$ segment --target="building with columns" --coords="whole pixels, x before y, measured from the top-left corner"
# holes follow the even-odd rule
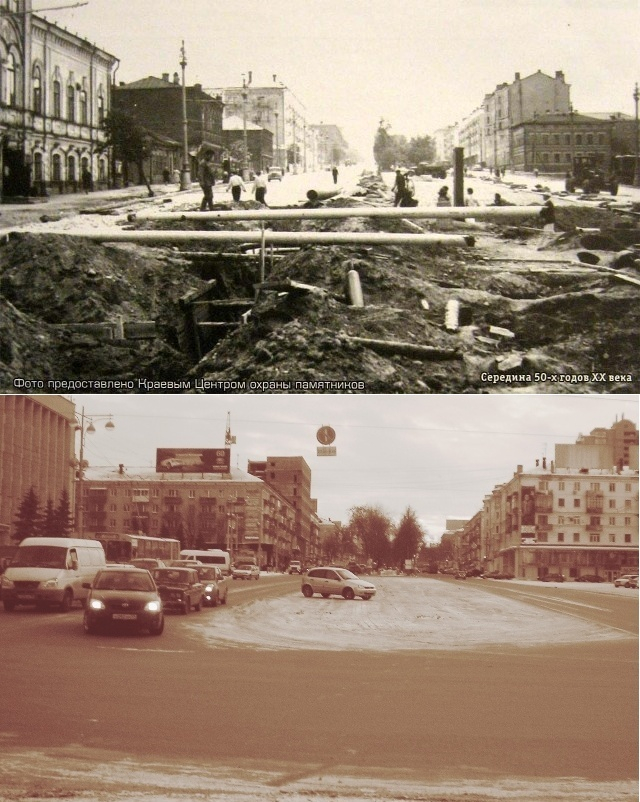
[[[104,148],[103,122],[109,111],[111,82],[119,59],[97,46],[33,13],[31,0],[0,0],[0,81],[1,193],[3,198],[77,191],[81,186],[83,170],[90,172],[94,187],[107,187],[109,182],[109,160]]]

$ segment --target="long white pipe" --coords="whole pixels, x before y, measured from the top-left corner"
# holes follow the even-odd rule
[[[137,213],[129,215],[130,221],[137,220],[169,221],[176,220],[227,221],[250,220],[313,219],[341,219],[354,217],[377,218],[455,218],[493,219],[498,218],[529,218],[538,216],[542,206],[536,206],[479,207],[339,207],[312,209],[242,209],[212,211],[158,212]]]
[[[296,245],[315,244],[329,245],[334,244],[409,245],[432,245],[436,244],[466,246],[474,246],[474,237],[465,235],[429,234],[406,234],[375,232],[277,232],[266,230],[263,234],[260,230],[242,231],[159,231],[137,230],[126,231],[118,230],[109,231],[77,230],[50,233],[54,236],[76,236],[99,242],[171,243],[204,241],[215,243],[234,242],[245,243],[292,244]]]

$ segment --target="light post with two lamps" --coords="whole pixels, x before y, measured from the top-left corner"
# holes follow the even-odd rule
[[[84,455],[85,433],[95,433],[94,421],[104,419],[108,419],[104,428],[111,432],[115,427],[111,414],[95,415],[86,415],[84,406],[79,416],[76,412],[76,425],[75,430],[80,433],[80,443],[77,484],[76,503],[75,507],[76,511],[76,528],[77,532],[80,537],[84,537],[84,522],[83,489],[85,463],[84,462]]]

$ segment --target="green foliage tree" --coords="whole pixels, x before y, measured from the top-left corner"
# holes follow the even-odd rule
[[[411,507],[407,507],[399,524],[396,530],[393,542],[393,553],[396,564],[402,567],[405,560],[414,558],[418,554],[421,545],[424,541],[424,533],[417,519],[416,514]]]
[[[40,503],[33,485],[26,493],[20,504],[14,523],[14,531],[12,536],[19,544],[25,538],[39,535],[41,523]]]
[[[436,151],[435,142],[432,137],[427,135],[412,138],[407,144],[405,156],[408,164],[415,165],[421,162],[426,162],[431,163],[435,161]]]
[[[106,136],[104,148],[112,147],[114,158],[122,161],[125,186],[129,184],[129,164],[136,164],[141,181],[147,186],[149,197],[154,197],[153,192],[144,171],[144,160],[149,157],[151,149],[149,135],[145,129],[132,114],[122,109],[112,108],[103,125]]]
[[[391,535],[393,531],[393,523],[387,514],[378,506],[356,506],[350,509],[350,519],[346,528],[355,544],[361,544],[364,558],[370,559],[379,564],[387,564],[391,557]]]
[[[40,522],[39,534],[43,536],[54,536],[56,521],[56,512],[53,500],[49,498],[43,515]]]
[[[53,525],[54,536],[67,537],[73,532],[74,524],[74,518],[71,507],[69,495],[66,489],[62,489],[59,502],[55,510]]]

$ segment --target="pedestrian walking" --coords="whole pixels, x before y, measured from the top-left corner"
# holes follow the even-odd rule
[[[265,198],[267,190],[267,180],[260,170],[257,170],[254,180],[254,194],[256,202],[260,203],[267,206]]]
[[[208,151],[204,154],[204,158],[200,161],[198,169],[198,181],[203,192],[203,197],[200,208],[201,211],[205,211],[206,209],[213,210],[213,187],[215,184],[215,169],[212,161],[213,155],[212,151]]]
[[[83,167],[81,178],[82,180],[82,186],[85,193],[86,194],[93,190],[93,180],[91,172],[89,171],[87,167]]]
[[[467,188],[467,194],[465,200],[465,206],[474,207],[478,207],[479,203],[474,196],[472,188]]]
[[[555,207],[549,196],[543,196],[545,201],[540,211],[539,215],[545,231],[555,232]]]
[[[409,169],[404,178],[404,182],[405,184],[403,194],[399,204],[400,207],[413,207],[418,205],[418,201],[415,197],[415,185],[413,179],[414,172]]]
[[[236,172],[231,174],[228,182],[227,191],[231,190],[232,195],[234,202],[240,202],[242,191],[247,191],[241,176]]]
[[[337,184],[338,178],[338,168],[335,166],[333,166],[332,171],[333,180],[334,184]]]
[[[394,206],[399,206],[405,191],[406,183],[405,177],[401,170],[397,169],[396,171],[395,182],[391,190],[395,193],[394,198]]]
[[[440,189],[437,196],[436,205],[440,207],[448,207],[452,206],[451,198],[449,195],[449,190],[448,186],[444,185]]]

